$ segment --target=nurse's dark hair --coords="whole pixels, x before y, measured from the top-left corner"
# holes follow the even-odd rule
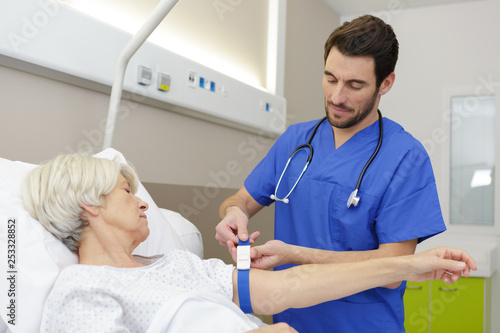
[[[333,47],[337,48],[344,56],[369,56],[374,58],[377,87],[379,87],[383,80],[394,71],[398,57],[399,45],[398,41],[392,27],[379,18],[369,15],[364,15],[342,25],[332,32],[325,44],[325,52],[324,57],[325,63],[330,52]]]

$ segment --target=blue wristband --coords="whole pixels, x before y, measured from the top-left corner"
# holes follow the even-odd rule
[[[249,276],[250,270],[243,270],[239,269],[237,274],[238,274],[237,278],[238,282],[238,289],[239,301],[241,310],[245,313],[254,313],[251,304],[250,295]],[[250,241],[249,238],[246,242],[240,241],[239,245],[250,245]]]

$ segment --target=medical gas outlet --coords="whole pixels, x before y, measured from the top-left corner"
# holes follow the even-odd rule
[[[143,66],[138,66],[137,78],[137,82],[142,85],[148,86],[151,84],[152,80],[152,71],[150,68]]]
[[[170,75],[163,73],[159,73],[158,76],[157,85],[157,89],[161,91],[169,91],[170,89],[171,79]]]

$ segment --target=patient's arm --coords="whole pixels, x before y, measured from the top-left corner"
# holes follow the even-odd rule
[[[437,248],[419,254],[399,257],[383,258],[351,263],[317,264],[299,266],[280,271],[267,271],[255,269],[250,270],[250,297],[254,312],[260,314],[275,314],[289,308],[301,308],[344,297],[365,290],[403,280],[422,281],[440,279],[447,283],[453,282],[459,279],[461,275],[468,276],[471,269],[477,269],[473,259],[465,251],[447,248]],[[239,305],[237,287],[237,269],[233,273],[233,301]],[[449,271],[452,275],[445,272]]]
[[[273,240],[269,241],[263,245],[252,247],[252,267],[263,269],[267,269],[286,264],[295,264],[299,265],[308,264],[317,264],[355,262],[378,258],[400,256],[414,254],[418,240],[414,239],[400,242],[381,244],[378,249],[367,251],[334,251],[303,247],[287,244],[278,240]],[[382,287],[396,288],[400,285],[401,281],[396,282]],[[235,246],[232,253],[234,259],[236,255],[236,251]]]
[[[271,240],[262,245],[255,246],[251,248],[252,263],[252,267],[262,269],[267,269],[286,264],[295,264],[299,265],[308,264],[317,264],[354,262],[385,257],[390,257],[414,254],[418,239],[411,240],[393,243],[380,244],[379,248],[375,250],[363,251],[335,251],[318,249],[299,246],[288,244],[278,240]],[[234,260],[236,260],[236,246],[231,253]]]
[[[262,327],[248,332],[251,333],[297,333],[297,331],[292,327],[285,323],[278,323],[273,325]]]

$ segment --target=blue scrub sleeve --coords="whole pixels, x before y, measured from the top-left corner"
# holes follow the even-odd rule
[[[270,199],[270,195],[274,193],[276,184],[288,158],[288,156],[296,146],[293,146],[294,142],[290,142],[290,137],[292,137],[295,126],[291,125],[277,140],[265,156],[252,171],[246,179],[244,185],[249,194],[260,204],[266,206],[268,206],[275,201]],[[282,162],[277,163],[278,160]]]
[[[255,200],[260,204],[264,206],[269,206],[273,201],[269,196],[274,193],[274,178],[270,170],[274,170],[274,163],[270,162],[274,159],[270,156],[271,150],[264,159],[260,161],[258,165],[257,165],[246,179],[244,183],[245,188],[253,198]]]
[[[402,159],[392,178],[378,210],[379,214],[376,218],[376,226],[379,243],[393,243],[418,238],[419,242],[446,230],[441,210],[434,176],[430,160],[424,148],[418,143],[415,148],[408,151]]]

